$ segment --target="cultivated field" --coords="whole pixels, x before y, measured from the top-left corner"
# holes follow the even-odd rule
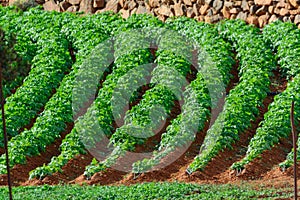
[[[278,21],[266,26],[262,30],[238,20],[228,20],[213,25],[200,22],[184,17],[168,19],[165,23],[150,15],[134,15],[125,20],[118,15],[110,13],[82,16],[70,13],[46,12],[37,8],[21,12],[9,7],[0,7],[0,26],[6,35],[1,40],[2,61],[6,102],[5,107],[9,139],[8,148],[14,186],[68,183],[114,185],[128,185],[145,182],[172,182],[177,181],[189,183],[228,183],[240,185],[246,183],[252,185],[244,198],[259,197],[276,197],[289,192],[292,182],[292,141],[290,123],[291,101],[295,100],[295,114],[298,130],[300,113],[300,31],[295,25]],[[164,183],[162,187],[171,188],[175,191],[179,188],[185,188],[187,198],[201,194],[194,191],[219,191],[214,186],[182,185]],[[0,131],[0,185],[6,185],[7,181],[2,128]],[[137,185],[130,188],[114,187],[105,192],[107,198],[117,190],[126,190],[126,194],[133,190],[138,193]],[[251,193],[263,184],[267,189],[265,193],[257,196]],[[226,191],[242,191],[235,186],[219,186]],[[52,190],[61,189],[45,186],[38,189]],[[274,192],[269,187],[282,189],[283,193]],[[158,185],[150,185],[151,191],[156,191]],[[149,195],[144,198],[161,198]],[[83,190],[73,186],[71,190]]]

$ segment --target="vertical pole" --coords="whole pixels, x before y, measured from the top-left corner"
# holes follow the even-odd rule
[[[8,154],[8,148],[7,144],[8,142],[6,129],[5,114],[4,108],[5,100],[3,94],[2,76],[2,67],[0,62],[0,94],[1,108],[3,128],[4,141],[4,145],[6,158],[7,176],[8,180],[9,196],[10,200],[12,200],[12,189],[10,173],[9,157]]]
[[[294,156],[294,199],[297,200],[298,195],[297,190],[298,192],[297,181],[297,137],[295,125],[294,120],[294,100],[292,101],[291,112],[291,120],[292,132],[293,140]]]

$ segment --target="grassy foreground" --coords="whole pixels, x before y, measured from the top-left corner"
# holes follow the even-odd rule
[[[85,199],[94,200],[119,199],[123,200],[134,199],[178,199],[257,199],[272,199],[292,197],[292,192],[285,192],[272,189],[255,190],[248,186],[218,185],[202,185],[178,183],[146,183],[129,186],[89,186],[67,185],[52,186],[46,185],[41,186],[19,187],[13,187],[14,199],[31,200],[40,200],[38,199],[47,200],[54,200],[58,199],[63,200],[81,200]],[[0,200],[8,199],[8,191],[6,187],[0,187]]]

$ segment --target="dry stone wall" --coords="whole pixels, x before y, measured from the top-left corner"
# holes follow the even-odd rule
[[[72,12],[81,11],[88,13],[100,13],[111,9],[114,12],[120,12],[123,17],[126,18],[135,13],[147,13],[152,14],[163,20],[173,16],[185,16],[197,19],[198,20],[213,23],[225,18],[232,19],[239,18],[257,26],[262,27],[267,24],[278,19],[285,21],[290,21],[296,24],[300,27],[300,0],[224,0],[226,1],[218,0],[148,0],[144,1],[140,0],[35,0],[40,4],[42,4],[45,10],[68,11]],[[15,0],[10,0],[11,5]]]

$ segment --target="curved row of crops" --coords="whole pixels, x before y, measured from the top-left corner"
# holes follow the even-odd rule
[[[72,63],[68,48],[68,43],[66,39],[61,37],[59,33],[60,29],[60,22],[53,16],[44,14],[40,14],[41,18],[35,17],[37,15],[32,11],[33,13],[27,12],[28,17],[23,19],[22,17],[12,19],[6,16],[2,16],[1,22],[22,24],[21,30],[17,31],[21,33],[21,37],[24,35],[28,35],[32,38],[25,37],[24,39],[29,39],[29,44],[30,46],[30,39],[36,46],[35,52],[36,54],[32,60],[30,73],[25,79],[22,85],[17,89],[15,93],[6,99],[5,109],[7,121],[7,130],[8,136],[12,137],[18,135],[20,130],[24,127],[30,124],[33,119],[36,118],[40,111],[41,111],[60,83],[65,74],[69,72]],[[3,135],[1,130],[0,143],[3,148]],[[27,46],[23,48],[26,52],[28,48],[32,48]],[[43,26],[44,23],[49,26]]]
[[[266,26],[263,33],[266,41],[270,43],[273,49],[277,52],[276,57],[281,70],[283,74],[291,79],[285,91],[275,97],[274,102],[269,106],[269,110],[264,116],[264,120],[261,125],[257,130],[255,135],[250,142],[246,156],[240,161],[233,164],[232,168],[240,170],[247,164],[256,158],[264,151],[269,149],[280,142],[278,141],[282,138],[286,138],[291,134],[290,109],[292,100],[299,102],[299,74],[300,38],[300,34],[299,30],[291,24],[287,24],[280,22],[279,22]],[[300,108],[298,103],[296,103],[295,112],[296,117],[298,120]],[[286,165],[290,165],[291,159],[283,164]],[[286,35],[283,38],[282,35]]]
[[[281,74],[289,80],[287,89],[275,97],[250,143],[245,157],[232,165],[232,169],[240,170],[264,152],[278,143],[280,138],[287,138],[290,133],[289,114],[291,99],[296,101],[296,118],[299,119],[299,30],[290,24],[277,22],[265,27],[262,31],[241,21],[225,21],[215,25],[200,23],[188,18],[169,19],[164,23],[153,17],[145,15],[134,15],[125,20],[114,14],[110,13],[88,16],[79,16],[69,13],[45,12],[36,8],[22,13],[10,8],[0,7],[0,25],[4,31],[16,37],[14,49],[22,59],[21,65],[32,66],[28,76],[23,80],[22,75],[16,82],[16,91],[6,98],[5,108],[9,138],[8,148],[12,167],[18,164],[26,164],[26,158],[38,155],[57,140],[71,126],[59,148],[60,155],[52,157],[51,161],[30,172],[30,178],[42,178],[57,172],[62,172],[62,168],[73,158],[88,151],[96,158],[86,167],[84,175],[89,178],[98,172],[113,166],[129,152],[135,152],[137,145],[145,145],[169,119],[170,124],[159,133],[160,138],[149,157],[130,162],[129,170],[135,173],[142,173],[156,167],[174,151],[187,146],[196,139],[196,134],[202,131],[211,118],[216,117],[215,121],[209,129],[199,150],[200,152],[186,170],[189,174],[204,167],[225,148],[230,148],[251,125],[259,115],[259,110],[269,91],[273,72],[278,66],[281,70]],[[218,116],[212,116],[211,111],[217,107],[219,100],[223,98],[232,77],[231,71],[237,60],[239,61],[238,72],[239,80],[226,97],[224,107]],[[5,157],[3,154],[0,158],[0,174],[6,174]],[[291,164],[291,155],[280,165],[288,168]],[[171,113],[177,102],[181,106],[179,114]],[[2,128],[0,134],[0,144],[3,145]],[[193,74],[194,78],[187,78]]]
[[[198,55],[197,65],[198,71],[196,79],[191,82],[187,87],[183,95],[184,99],[184,103],[182,106],[182,113],[175,118],[168,127],[165,133],[162,134],[161,140],[156,152],[154,152],[152,159],[144,159],[133,164],[133,173],[140,173],[148,170],[159,164],[162,160],[165,157],[176,149],[186,145],[194,140],[197,132],[202,130],[210,115],[210,109],[212,105],[211,98],[209,93],[214,91],[208,89],[206,85],[228,85],[230,78],[230,71],[234,63],[233,54],[230,50],[230,45],[219,37],[216,29],[207,24],[197,22],[187,18],[178,18],[180,19],[166,21],[174,30],[178,31],[189,38],[193,38],[197,45],[201,46],[211,57],[211,60],[203,60],[201,51]],[[214,80],[210,80],[205,71],[209,71],[212,75],[216,70]],[[218,91],[218,95],[222,96],[222,88]],[[212,68],[212,63],[216,63],[216,68]],[[210,36],[214,38],[214,41],[210,40]],[[196,32],[190,32],[190,30],[194,30]]]
[[[223,148],[231,148],[231,144],[239,139],[239,135],[251,126],[251,121],[255,120],[259,113],[258,106],[262,104],[263,100],[266,98],[270,83],[271,70],[275,67],[271,50],[268,47],[263,41],[258,29],[247,25],[241,21],[226,21],[220,24],[219,25],[220,34],[231,42],[232,42],[238,54],[237,58],[240,60],[239,73],[240,82],[235,88],[231,90],[225,102],[224,108],[211,128],[207,132],[206,136],[201,148],[201,152],[190,166],[188,170],[193,171],[204,168],[212,158],[216,156]]]

